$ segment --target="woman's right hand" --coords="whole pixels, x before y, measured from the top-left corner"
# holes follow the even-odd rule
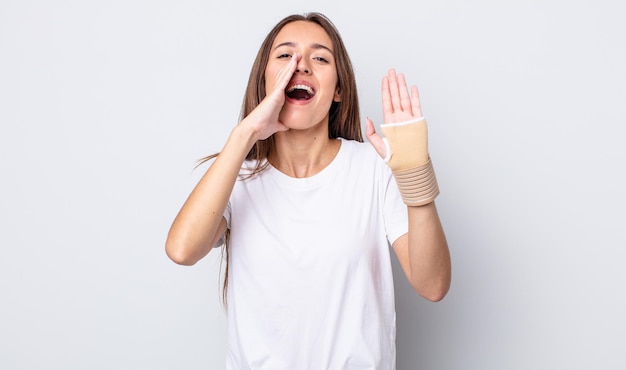
[[[266,139],[276,132],[289,130],[278,120],[285,101],[285,90],[295,71],[301,56],[295,53],[286,65],[279,70],[274,79],[274,85],[268,91],[267,95],[257,107],[235,127],[223,149],[193,190],[176,217],[169,231],[166,243],[166,251],[169,257],[178,264],[192,265],[205,256],[224,232],[226,224],[223,214],[244,160],[249,149],[256,141]],[[241,142],[247,142],[249,147],[245,147]]]
[[[279,115],[283,107],[285,100],[285,90],[295,71],[298,63],[302,56],[296,53],[284,67],[277,74],[274,85],[269,93],[253,111],[241,121],[239,125],[252,129],[255,140],[262,140],[266,139],[278,131],[285,131],[289,130],[279,119]]]

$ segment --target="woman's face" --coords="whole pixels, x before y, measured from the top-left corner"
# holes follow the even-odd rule
[[[275,84],[275,79],[279,71],[288,64],[293,55],[298,52],[302,57],[285,91],[285,102],[279,117],[280,121],[291,129],[305,129],[321,126],[328,127],[328,114],[333,101],[340,101],[337,72],[332,41],[323,28],[314,23],[305,21],[295,21],[284,26],[278,34],[272,45],[267,66],[265,70],[265,78],[266,94],[270,93]]]

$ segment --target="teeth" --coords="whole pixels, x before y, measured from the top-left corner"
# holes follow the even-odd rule
[[[308,94],[312,96],[314,95],[314,92],[311,87],[301,84],[295,84],[297,85],[293,85],[288,88],[287,92],[291,92],[297,89],[303,90],[307,91]]]

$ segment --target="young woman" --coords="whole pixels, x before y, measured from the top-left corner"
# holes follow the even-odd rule
[[[193,265],[215,247],[226,248],[227,264],[225,288],[228,316],[228,369],[395,369],[395,308],[389,245],[393,248],[408,279],[417,293],[434,302],[443,298],[449,289],[451,269],[448,247],[434,202],[438,190],[427,148],[426,125],[421,112],[417,87],[407,88],[404,76],[391,69],[382,82],[384,123],[381,128],[384,138],[378,135],[368,118],[366,134],[371,146],[362,142],[356,85],[351,63],[339,33],[326,17],[318,13],[287,16],[276,25],[263,42],[252,69],[240,120],[222,149],[190,195],[173,222],[166,243],[166,253],[176,264]]]

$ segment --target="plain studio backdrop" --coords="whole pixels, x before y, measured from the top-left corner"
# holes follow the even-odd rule
[[[340,29],[354,64],[363,115],[382,123],[380,80],[392,66],[420,88],[424,113],[429,122],[431,153],[442,191],[437,201],[453,258],[453,284],[446,299],[432,304],[414,294],[396,268],[398,369],[626,369],[626,258],[625,211],[626,25],[621,1],[493,1],[320,1],[315,3],[251,1],[141,0],[1,0],[0,9],[0,370],[67,369],[223,369],[226,336],[225,315],[220,303],[220,255],[214,252],[193,267],[176,266],[164,254],[164,242],[172,219],[207,166],[193,170],[197,158],[219,151],[236,122],[252,61],[267,31],[285,15],[318,10],[328,15]]]

